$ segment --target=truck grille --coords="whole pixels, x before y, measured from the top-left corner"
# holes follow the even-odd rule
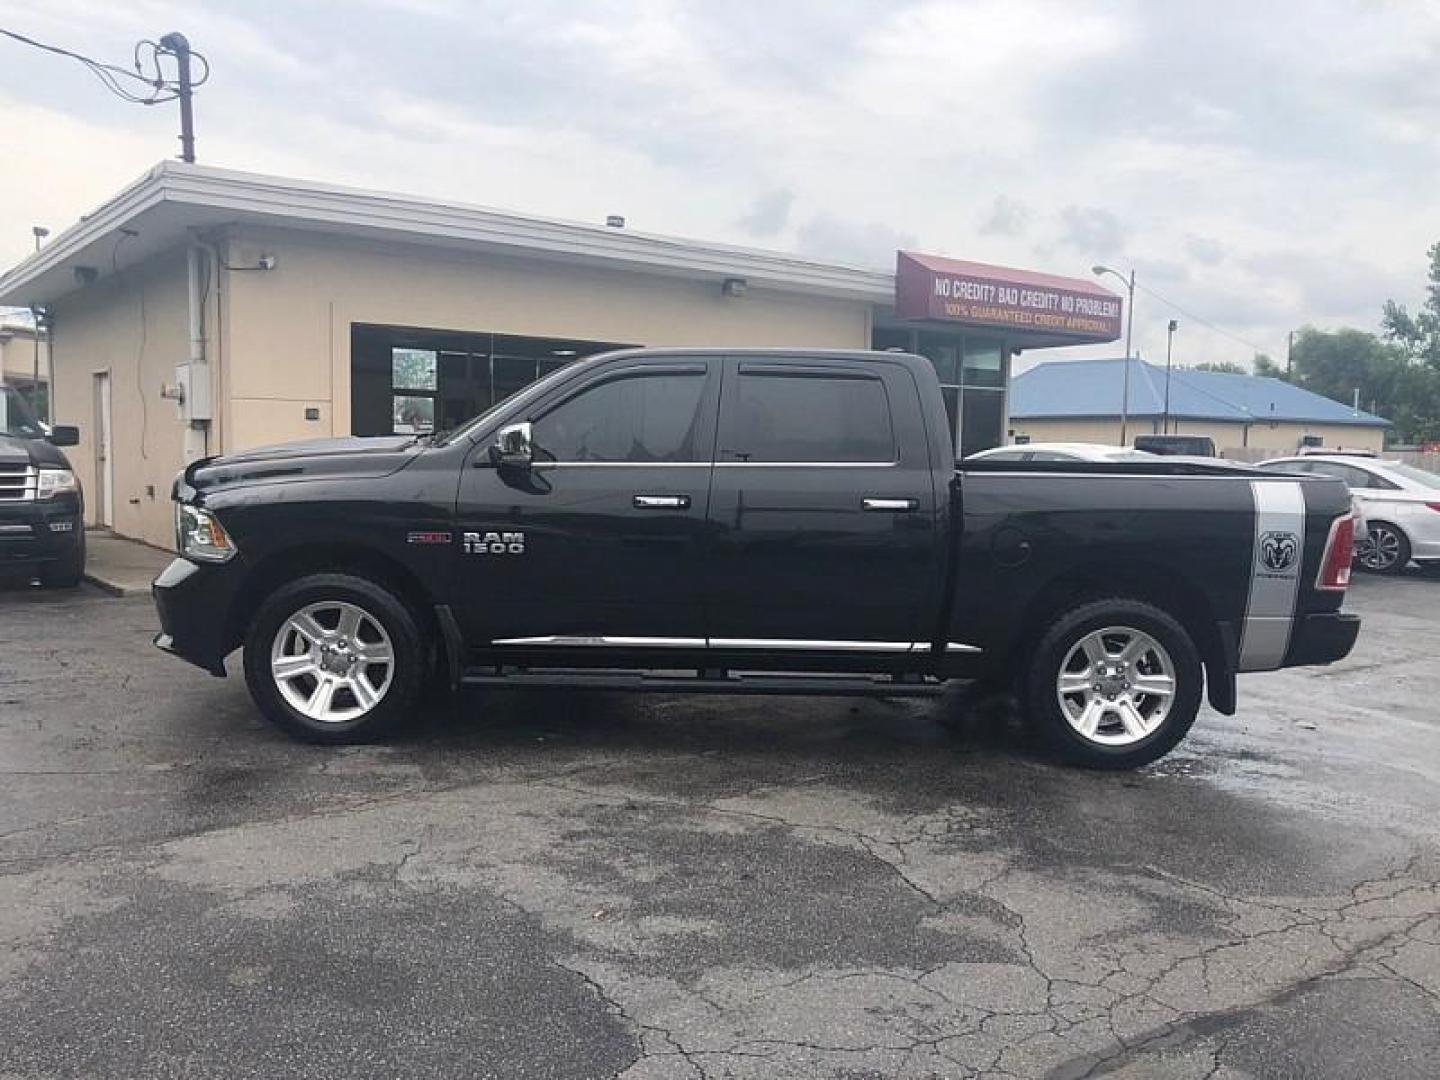
[[[0,503],[9,502],[34,500],[37,486],[37,472],[35,468],[26,464],[12,464],[0,463]]]

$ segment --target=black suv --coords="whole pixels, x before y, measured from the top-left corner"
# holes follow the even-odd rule
[[[32,575],[48,586],[73,587],[79,583],[85,567],[85,541],[82,491],[76,475],[59,447],[76,445],[79,430],[68,426],[46,427],[34,415],[20,393],[12,387],[0,384],[0,573]]]

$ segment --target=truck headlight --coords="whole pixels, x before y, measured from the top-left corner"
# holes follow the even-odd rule
[[[215,516],[206,510],[192,505],[180,503],[176,509],[177,550],[182,555],[199,561],[217,563],[225,562],[234,556],[236,549],[228,534]]]
[[[78,492],[78,484],[74,472],[68,469],[43,467],[38,470],[37,477],[36,498],[40,500],[50,499],[62,494]]]

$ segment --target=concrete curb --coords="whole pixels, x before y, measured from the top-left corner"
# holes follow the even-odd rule
[[[150,590],[148,585],[141,587],[122,584],[107,580],[88,571],[82,576],[82,580],[113,597],[122,598],[149,594]]]

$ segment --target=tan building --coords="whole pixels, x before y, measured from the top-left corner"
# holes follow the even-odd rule
[[[34,322],[22,314],[11,316],[0,314],[0,381],[19,390],[43,420],[48,414],[49,372],[49,348],[43,332],[37,332]]]
[[[1172,369],[1167,393],[1165,369],[1137,359],[1130,362],[1126,444],[1132,443],[1137,435],[1163,433],[1209,436],[1219,451],[1273,450],[1277,456],[1307,446],[1349,450],[1382,450],[1389,421],[1279,380],[1251,375]],[[1120,404],[1125,385],[1124,358],[1044,362],[1013,378],[1009,419],[1011,442],[1082,442],[1118,445],[1122,442]]]
[[[1003,441],[1010,357],[1025,349],[1114,340],[1120,327],[1120,299],[1092,282],[900,253],[895,274],[842,267],[805,258],[304,182],[167,162],[158,166],[0,278],[0,303],[44,307],[51,327],[55,419],[80,426],[83,441],[70,455],[85,482],[90,522],[167,547],[171,538],[170,486],[179,468],[197,457],[290,440],[452,427],[572,358],[619,345],[790,346],[910,349],[932,357],[944,383],[958,450],[967,452]]]

